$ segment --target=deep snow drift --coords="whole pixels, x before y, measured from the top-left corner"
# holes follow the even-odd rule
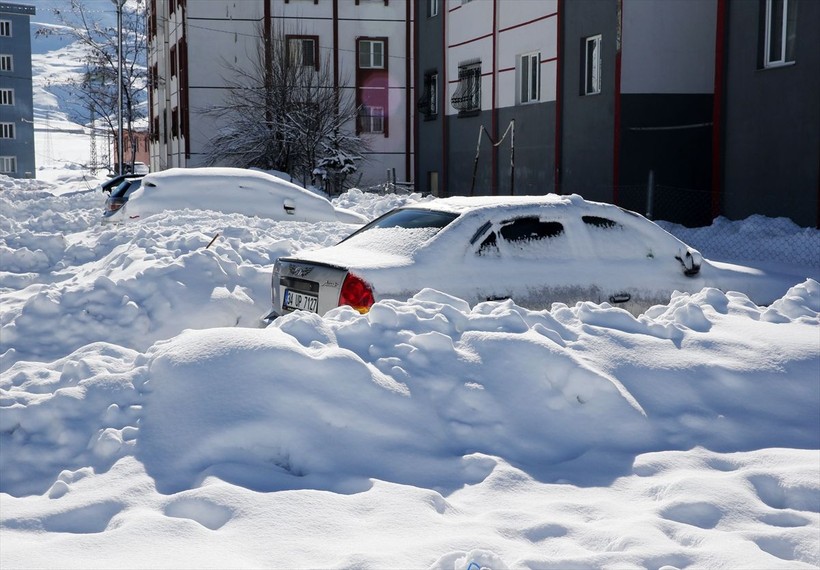
[[[270,269],[275,257],[336,242],[356,227],[339,223],[285,223],[216,212],[168,212],[122,226],[99,226],[103,197],[99,192],[66,193],[46,183],[0,180],[0,567],[156,567],[556,568],[817,567],[820,563],[820,291],[816,267],[803,266],[804,275],[783,298],[768,307],[756,306],[740,293],[708,289],[675,297],[636,318],[621,309],[588,303],[531,312],[510,301],[472,305],[429,289],[408,300],[377,303],[367,316],[342,307],[325,316],[292,314],[261,330],[256,319],[268,309]],[[333,202],[371,217],[418,196],[376,196],[353,191]],[[817,231],[794,229],[804,247],[816,247]],[[754,240],[784,233],[770,230],[756,218]],[[709,257],[709,230],[702,230],[696,245]]]

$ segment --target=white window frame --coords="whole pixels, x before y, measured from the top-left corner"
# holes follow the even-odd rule
[[[4,20],[0,20],[0,37],[12,37],[12,22],[9,20],[2,19]]]
[[[307,68],[318,69],[318,58],[317,39],[313,37],[287,37],[288,47],[288,52],[291,63]],[[305,63],[304,54],[309,51],[312,62]],[[310,50],[305,50],[305,43],[309,41],[311,45]]]
[[[15,123],[11,122],[0,122],[0,139],[16,139],[16,132]]]
[[[428,0],[428,10],[427,17],[434,17],[438,15],[439,11],[439,0]]]
[[[385,69],[385,42],[382,40],[368,39],[361,39],[359,42],[358,65],[360,69]],[[380,52],[376,49],[376,45],[380,46]]]
[[[598,34],[584,39],[583,81],[583,95],[593,95],[601,93],[601,57],[602,35]]]
[[[0,105],[5,106],[12,106],[15,104],[14,89],[12,88],[0,88]]]
[[[775,0],[766,0],[765,4],[764,45],[763,62],[764,68],[784,66],[794,63],[793,59],[788,58],[790,40],[789,31],[793,36],[796,23],[792,21],[792,30],[789,29],[790,6],[795,6],[790,0],[777,0],[777,4],[781,9],[779,14],[775,13]],[[779,22],[774,18],[779,15]],[[791,42],[795,41],[792,36]]]
[[[384,121],[385,117],[384,112],[384,108],[379,106],[363,106],[360,108],[362,109],[361,118],[361,132],[364,134],[384,134]]]
[[[16,156],[0,156],[0,173],[6,174],[13,173],[17,173],[17,160]]]
[[[540,51],[521,55],[519,59],[518,78],[518,87],[519,103],[524,104],[535,103],[541,101],[541,78]]]
[[[13,56],[9,54],[0,54],[0,71],[9,72],[13,72],[14,70]]]

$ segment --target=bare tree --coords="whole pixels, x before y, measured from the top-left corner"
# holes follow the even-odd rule
[[[249,64],[244,66],[223,62],[227,95],[223,103],[200,111],[217,119],[218,132],[210,141],[210,149],[206,158],[208,164],[257,168],[286,172],[305,183],[318,175],[329,194],[343,191],[347,174],[354,171],[366,147],[364,141],[349,131],[357,116],[355,102],[343,83],[334,89],[333,67],[330,57],[320,58],[312,43],[312,52],[307,52],[300,41],[288,43],[283,23],[279,25],[267,44],[263,29],[258,30],[259,39],[255,53],[251,54]],[[335,171],[331,157],[346,156],[345,168]]]
[[[36,35],[60,35],[77,42],[85,48],[84,71],[81,76],[73,80],[69,86],[77,101],[74,111],[78,119],[96,128],[96,122],[101,122],[114,137],[119,119],[117,113],[118,101],[118,31],[115,26],[108,25],[103,21],[98,2],[91,8],[82,0],[70,0],[65,8],[54,8],[53,12],[61,26],[39,28]],[[131,157],[128,161],[133,166],[137,146],[134,124],[146,116],[147,79],[146,58],[146,25],[144,0],[130,0],[123,8],[122,74],[123,112],[126,133],[130,138]]]

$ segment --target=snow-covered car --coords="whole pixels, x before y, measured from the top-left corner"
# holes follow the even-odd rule
[[[119,183],[115,186],[108,188],[109,195],[106,200],[103,213],[103,221],[106,222],[122,208],[128,200],[130,195],[136,190],[141,187],[142,181],[142,177],[138,177],[131,175],[118,177]]]
[[[149,173],[150,171],[149,167],[145,163],[141,162],[134,162],[131,171],[135,174],[140,175],[144,175]]]
[[[115,212],[103,217],[103,223],[128,221],[171,210],[195,209],[212,210],[228,213],[237,213],[280,221],[292,221],[313,222],[324,221],[363,224],[367,222],[367,218],[355,212],[341,208],[337,208],[326,198],[276,176],[260,171],[236,168],[218,167],[176,168],[145,175],[141,184]]]
[[[759,304],[767,304],[788,288],[789,281],[771,283],[756,270],[703,260],[701,254],[639,214],[608,204],[587,201],[579,196],[451,197],[405,206],[383,215],[333,246],[277,259],[272,274],[272,311],[263,319],[267,321],[299,309],[323,314],[336,306],[348,305],[363,313],[375,302],[384,299],[406,299],[427,287],[464,299],[470,303],[511,298],[520,305],[531,308],[550,308],[553,302],[574,303],[580,301],[608,302],[637,314],[654,304],[668,302],[674,290],[696,292],[707,286],[743,291],[757,296]]]
[[[111,194],[113,190],[119,187],[123,180],[140,178],[144,175],[130,174],[114,175],[107,180],[101,183],[98,187],[101,192]]]

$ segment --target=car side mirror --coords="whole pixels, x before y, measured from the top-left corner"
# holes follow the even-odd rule
[[[295,211],[296,207],[294,202],[293,200],[288,198],[284,200],[283,205],[285,212],[289,215],[295,215]]]

